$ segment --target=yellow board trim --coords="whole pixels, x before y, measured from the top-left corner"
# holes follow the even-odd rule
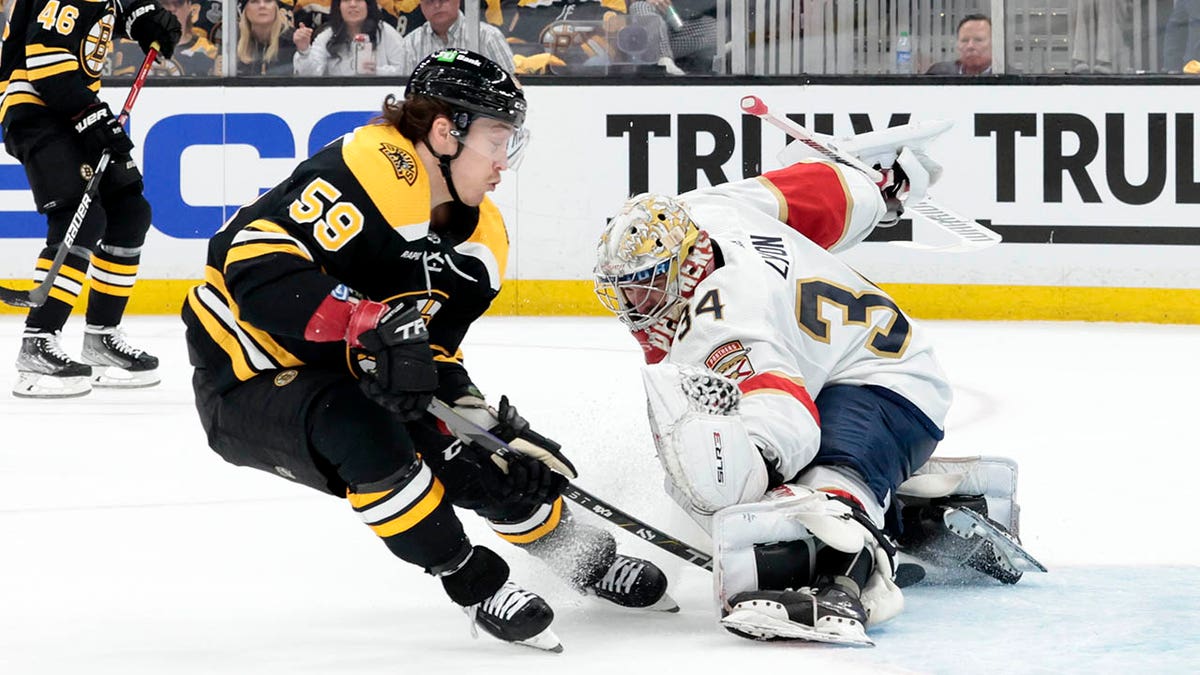
[[[1200,289],[1130,288],[924,284],[882,284],[882,288],[911,316],[921,319],[977,320],[1100,321],[1175,324],[1200,324]],[[595,298],[592,281],[566,280],[517,280],[507,280],[488,313],[492,316],[605,316],[610,315]],[[139,279],[127,311],[130,315],[177,315],[187,293],[199,280]],[[3,279],[0,286],[28,290],[34,285],[31,280]],[[0,314],[24,314],[27,310],[0,304]],[[84,312],[86,301],[82,298],[76,308],[77,313]]]
[[[431,489],[423,498],[400,516],[380,525],[369,526],[379,537],[384,538],[400,534],[412,528],[436,509],[441,503],[444,492],[444,488],[441,482],[435,476]]]

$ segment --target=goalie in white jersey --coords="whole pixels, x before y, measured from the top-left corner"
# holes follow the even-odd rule
[[[889,211],[879,187],[857,171],[822,162],[802,162],[762,176],[671,197],[648,193],[630,199],[602,234],[595,273],[597,295],[641,341],[648,364],[644,373],[655,440],[672,497],[713,534],[716,583],[725,627],[744,637],[870,644],[865,628],[898,614],[904,601],[893,581],[894,549],[881,531],[894,490],[929,459],[940,439],[952,395],[923,328],[904,313],[887,294],[829,253],[857,244]]]

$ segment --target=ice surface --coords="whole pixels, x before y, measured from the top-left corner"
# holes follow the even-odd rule
[[[755,643],[728,635],[714,624],[709,574],[620,533],[625,551],[654,559],[668,571],[681,614],[655,615],[621,610],[575,594],[529,557],[496,540],[471,513],[465,515],[469,533],[513,560],[515,580],[543,593],[556,609],[565,652],[556,656],[469,636],[467,618],[445,598],[437,582],[395,560],[344,504],[261,472],[228,466],[207,448],[194,413],[181,324],[171,317],[129,319],[130,339],[162,357],[165,379],[160,387],[53,402],[0,398],[0,674],[280,673],[603,673],[607,675],[792,672],[880,673],[1183,673],[1200,671],[1200,544],[1195,525],[1197,455],[1195,384],[1200,380],[1200,327],[1087,324],[930,322],[942,360],[958,394],[939,455],[1004,454],[1020,461],[1023,542],[1052,571],[1028,575],[1015,587],[922,585],[908,590],[906,612],[874,631],[875,649]],[[469,368],[491,398],[507,393],[538,430],[562,442],[581,472],[579,485],[698,546],[704,539],[664,496],[644,414],[637,347],[612,320],[485,318],[473,329],[465,348]],[[15,357],[21,327],[17,317],[2,317],[0,339]],[[64,344],[78,354],[82,326],[73,319]]]

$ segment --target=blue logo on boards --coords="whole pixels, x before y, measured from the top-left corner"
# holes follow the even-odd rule
[[[261,159],[297,159],[296,134],[286,120],[272,113],[176,114],[162,119],[149,128],[144,141],[141,166],[144,177],[145,195],[153,209],[153,225],[159,231],[172,237],[187,239],[207,239],[243,204],[195,206],[184,200],[181,171],[181,158],[187,149],[198,146],[247,145],[256,149]],[[309,131],[304,157],[310,156],[332,141],[366,122],[378,113],[374,111],[344,111],[330,114],[317,121]],[[24,238],[44,239],[46,229],[45,217],[33,210],[31,198],[30,210],[0,211],[0,239]],[[23,167],[15,164],[0,165],[0,190],[27,191],[29,186]],[[273,185],[261,185],[258,190],[263,193]]]

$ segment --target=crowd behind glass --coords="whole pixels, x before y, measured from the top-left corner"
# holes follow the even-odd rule
[[[239,0],[228,10],[220,0],[159,0],[184,25],[184,35],[172,60],[155,67],[154,76],[404,76],[422,56],[444,47],[472,46],[520,75],[596,75],[603,76],[713,74],[905,74],[939,76],[988,76],[1001,73],[1119,75],[1149,73],[1200,74],[1200,0],[743,0],[484,0],[465,14],[460,0]],[[109,63],[112,75],[132,75],[142,60],[137,44],[121,39],[114,44]],[[236,26],[225,27],[224,16],[236,16]],[[223,46],[224,36],[237,37],[233,45]],[[999,7],[1004,21],[990,16]]]

